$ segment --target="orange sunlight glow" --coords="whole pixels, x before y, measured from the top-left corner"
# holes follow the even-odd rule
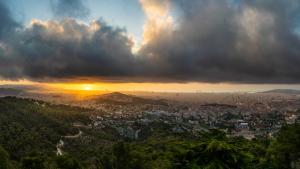
[[[90,91],[93,90],[93,86],[89,84],[84,84],[82,88],[82,89],[86,91]]]
[[[231,92],[250,91],[256,87],[264,88],[264,86],[260,85],[259,86],[253,85],[232,84],[220,83],[213,84],[209,83],[111,83],[91,82],[89,83],[53,83],[47,84],[47,88],[48,87],[54,90],[58,90],[64,93],[72,93],[82,95],[90,95],[101,94],[109,92],[118,91],[138,91],[159,92]]]
[[[50,83],[34,82],[26,80],[20,81],[6,81],[0,79],[0,85],[23,85],[38,86],[40,87],[38,92],[49,93],[59,93],[81,95],[85,96],[102,94],[115,91],[127,91],[132,92],[136,91],[157,92],[220,92],[248,92],[261,91],[278,88],[289,88],[298,89],[300,85],[288,85],[272,84],[274,85],[266,84],[241,84],[219,83],[119,83],[99,82],[95,82],[91,81],[83,83],[78,82],[62,83]]]

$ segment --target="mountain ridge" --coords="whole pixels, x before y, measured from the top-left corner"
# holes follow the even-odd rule
[[[120,105],[137,104],[144,104],[161,105],[168,105],[165,100],[157,100],[145,98],[140,97],[133,95],[129,95],[122,93],[118,92],[114,92],[112,93],[104,94],[99,96],[95,99],[97,103],[107,103]]]
[[[270,90],[261,92],[262,93],[274,93],[289,94],[300,94],[300,90],[288,89],[272,89],[274,90]]]

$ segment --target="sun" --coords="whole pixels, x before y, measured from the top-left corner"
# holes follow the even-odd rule
[[[93,90],[93,86],[88,84],[84,84],[82,88],[82,89],[86,91],[90,91]]]

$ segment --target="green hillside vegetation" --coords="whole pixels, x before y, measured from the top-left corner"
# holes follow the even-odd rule
[[[78,121],[87,122],[88,118],[83,112],[86,111],[79,108],[74,108],[66,106],[54,106],[44,102],[26,99],[20,99],[13,97],[0,98],[0,143],[10,154],[11,159],[17,161],[21,161],[22,158],[30,153],[36,151],[47,156],[54,154],[56,145],[61,136],[78,132],[72,125],[72,121]]]
[[[11,97],[0,98],[0,169],[117,169],[254,169],[295,169],[300,167],[300,124],[295,124],[286,126],[273,138],[265,138],[255,139],[250,141],[243,138],[227,138],[223,132],[216,130],[212,130],[207,133],[201,133],[196,137],[191,137],[184,135],[173,135],[167,132],[163,133],[163,127],[158,133],[154,133],[142,140],[134,141],[125,140],[114,134],[115,132],[108,128],[102,130],[98,130],[91,128],[81,128],[84,134],[80,138],[71,140],[65,140],[64,154],[61,156],[56,156],[56,145],[62,136],[69,135],[73,135],[78,133],[78,128],[73,126],[73,122],[79,122],[83,124],[89,124],[89,118],[88,113],[90,110],[74,107],[59,105],[53,105],[43,102],[34,100]]]

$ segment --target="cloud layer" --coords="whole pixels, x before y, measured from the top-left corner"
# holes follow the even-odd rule
[[[1,69],[2,76],[9,78],[22,78],[22,77],[35,79],[58,78],[94,77],[97,78],[108,77],[113,78],[116,76],[128,76],[134,74],[134,69],[129,67],[136,64],[131,52],[132,41],[125,36],[126,32],[119,28],[115,28],[108,26],[104,21],[94,21],[88,25],[80,24],[72,19],[65,19],[60,21],[50,21],[44,22],[36,20],[32,21],[31,25],[18,34],[15,38],[9,45],[13,46],[13,50],[7,50],[7,56],[6,64]],[[5,70],[14,70],[13,73],[9,72],[5,72]]]
[[[111,26],[101,20],[95,21],[88,24],[83,24],[72,18],[85,18],[88,14],[83,9],[88,10],[80,0],[73,1],[63,0],[55,2],[53,9],[55,16],[61,16],[62,19],[46,21],[33,20],[30,26],[24,27],[14,21],[9,10],[5,6],[4,1],[0,0],[0,76],[10,79],[19,79],[24,78],[36,80],[52,79],[59,80],[77,78],[94,78],[104,80],[137,81],[210,82],[257,83],[300,83],[300,0],[294,0],[257,0],[249,1],[245,0],[233,1],[205,0],[166,0],[162,1],[152,0],[140,0],[142,7],[148,19],[144,26],[144,37],[143,46],[137,54],[132,54],[131,49],[134,43],[127,35],[126,30]],[[176,18],[169,13],[176,11]],[[9,33],[10,37],[3,36]],[[75,13],[82,10],[83,13]]]
[[[180,0],[174,0],[173,4],[180,10],[182,15],[179,19],[179,26],[177,29],[167,33],[163,32],[158,36],[142,48],[141,54],[150,60],[154,60],[152,67],[159,65],[160,70],[156,70],[156,76],[186,81],[225,82],[266,83],[285,83],[300,82],[300,36],[296,32],[298,28],[299,31],[300,5],[298,0],[280,1],[282,0],[246,1],[233,2],[214,0],[188,1]]]
[[[148,43],[157,37],[164,33],[168,31],[172,31],[173,27],[173,19],[170,15],[170,10],[171,4],[170,0],[140,0],[140,3],[144,11],[147,18],[147,20],[144,26],[143,27],[144,32],[143,33],[143,40],[142,44],[144,45]]]

